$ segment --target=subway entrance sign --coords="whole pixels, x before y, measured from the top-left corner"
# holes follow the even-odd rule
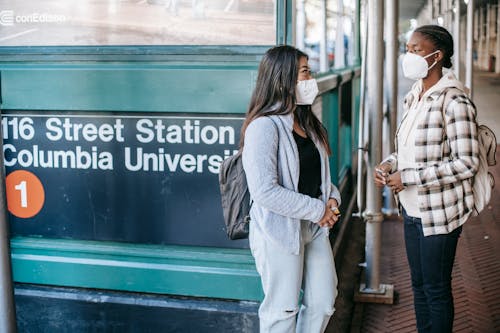
[[[235,153],[238,143],[242,117],[193,114],[98,113],[53,112],[49,114],[32,112],[10,111],[2,116],[2,126],[11,230],[13,236],[34,236],[88,240],[120,241],[138,243],[247,248],[247,241],[228,241],[224,229],[218,184],[219,165],[224,158]]]

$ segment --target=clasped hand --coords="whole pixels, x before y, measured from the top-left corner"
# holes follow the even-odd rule
[[[329,199],[325,206],[325,210],[324,214],[322,218],[318,223],[321,227],[325,227],[332,228],[337,221],[339,220],[340,214],[335,214],[335,210],[336,208],[338,213],[338,202],[334,199]]]
[[[402,182],[401,177],[401,173],[400,171],[390,174],[391,166],[386,163],[382,163],[375,168],[374,175],[374,179],[376,186],[381,187],[388,185],[394,193],[398,193],[405,188]]]

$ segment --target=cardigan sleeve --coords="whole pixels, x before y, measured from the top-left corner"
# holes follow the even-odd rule
[[[331,184],[330,198],[337,200],[338,206],[340,206],[342,201],[341,200],[341,196],[340,192],[336,186],[332,183]]]
[[[278,181],[278,150],[279,130],[271,118],[265,117],[261,117],[252,121],[246,129],[242,157],[243,165],[246,175],[249,191],[254,203],[268,210],[280,215],[298,219],[305,219],[314,222],[319,222],[324,214],[326,205],[320,200],[299,193],[291,189],[283,187]]]

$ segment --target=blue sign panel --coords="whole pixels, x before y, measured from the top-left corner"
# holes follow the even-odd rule
[[[228,241],[224,230],[218,183],[220,161],[236,152],[242,117],[194,115],[122,114],[115,113],[83,114],[60,112],[51,114],[41,113],[25,113],[20,111],[3,114],[2,127],[4,143],[4,158],[7,175],[7,193],[12,235],[134,242],[138,243],[233,247],[247,247],[247,241]]]

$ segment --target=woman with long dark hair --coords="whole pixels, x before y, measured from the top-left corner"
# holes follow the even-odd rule
[[[479,165],[479,147],[475,107],[464,91],[464,87],[454,76],[452,72],[443,73],[443,68],[450,68],[453,51],[453,39],[449,32],[441,26],[429,25],[416,28],[407,44],[407,52],[402,59],[403,75],[417,81],[405,98],[403,119],[396,133],[396,151],[379,165],[375,173],[375,183],[380,186],[388,185],[397,195],[404,222],[404,232],[406,251],[410,269],[418,332],[452,333],[454,312],[451,284],[451,277],[457,244],[463,225],[472,214],[474,205],[472,182]]]
[[[328,235],[329,230],[338,220],[340,197],[339,191],[331,182],[328,157],[330,150],[326,131],[310,108],[318,92],[317,82],[311,77],[306,54],[291,46],[278,46],[267,51],[260,64],[256,84],[242,129],[241,143],[243,162],[252,201],[249,242],[261,280],[265,296],[259,310],[260,332],[295,332],[312,333],[324,331],[333,312],[336,293],[337,279],[331,247]],[[302,303],[298,305],[301,288],[303,292]]]

